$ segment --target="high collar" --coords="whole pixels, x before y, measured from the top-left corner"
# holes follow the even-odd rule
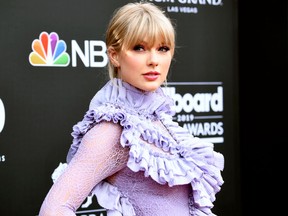
[[[113,104],[118,106],[125,110],[131,114],[136,114],[146,116],[158,116],[163,112],[170,115],[175,113],[172,109],[174,104],[172,99],[166,95],[161,87],[152,92],[140,90],[118,78],[114,78],[106,83],[106,85],[101,89],[96,94],[91,101],[89,109],[95,108],[104,104]]]

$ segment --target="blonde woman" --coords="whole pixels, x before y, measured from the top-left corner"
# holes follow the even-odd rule
[[[109,71],[110,79],[103,88],[99,90],[91,101],[89,108],[83,119],[73,127],[73,142],[67,156],[67,162],[57,169],[63,169],[46,196],[40,210],[40,216],[74,216],[77,209],[88,196],[95,195],[100,205],[107,210],[107,216],[192,216],[214,215],[211,210],[215,199],[215,194],[220,191],[223,180],[221,175],[224,165],[223,155],[214,151],[212,143],[205,142],[198,138],[194,137],[172,120],[173,112],[173,100],[163,93],[161,86],[165,83],[175,49],[175,30],[171,21],[160,8],[151,3],[129,3],[115,11],[108,26],[106,34],[106,41],[109,59]]]

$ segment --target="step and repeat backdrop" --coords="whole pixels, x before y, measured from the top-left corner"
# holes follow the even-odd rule
[[[0,164],[0,215],[37,216],[43,199],[53,183],[51,175],[60,162],[65,162],[66,155],[72,141],[71,133],[73,125],[82,119],[92,97],[108,79],[106,66],[108,61],[104,35],[106,27],[113,11],[123,4],[134,1],[116,0],[85,0],[81,1],[73,0],[32,0],[28,1],[16,0],[0,2]],[[223,175],[225,183],[214,204],[213,212],[220,216],[240,215],[239,193],[240,189],[239,173],[238,110],[237,31],[237,2],[229,0],[150,0],[154,3],[162,7],[175,22],[177,33],[177,47],[165,91],[175,99],[176,114],[174,118],[194,135],[215,143],[215,149],[225,155],[225,168]],[[100,208],[95,198],[85,200],[76,215],[102,216],[106,215],[105,209]]]

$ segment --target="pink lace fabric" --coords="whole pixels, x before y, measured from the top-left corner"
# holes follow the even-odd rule
[[[114,79],[106,84],[95,96],[92,100],[89,109],[82,120],[73,127],[73,142],[67,156],[68,165],[59,166],[61,173],[47,195],[40,209],[40,216],[74,215],[77,209],[88,195],[95,195],[100,205],[107,210],[108,216],[161,216],[179,216],[197,216],[214,215],[211,210],[215,199],[215,194],[220,191],[220,187],[224,183],[220,173],[224,167],[224,160],[223,155],[214,151],[212,143],[204,142],[193,136],[186,130],[171,120],[173,113],[171,107],[173,103],[170,98],[166,96],[160,87],[156,92],[142,92],[118,79]]]

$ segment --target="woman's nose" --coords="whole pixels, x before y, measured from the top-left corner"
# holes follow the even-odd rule
[[[157,66],[158,66],[159,62],[159,57],[156,51],[150,51],[148,59],[148,65]]]

